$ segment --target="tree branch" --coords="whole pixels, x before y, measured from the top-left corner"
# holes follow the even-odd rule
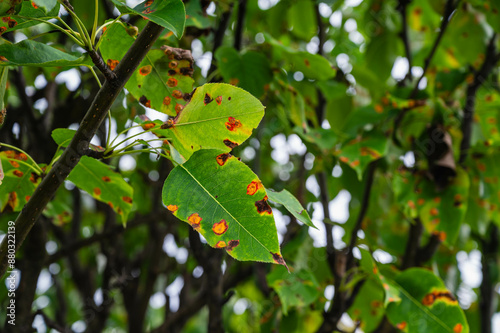
[[[88,53],[94,64],[101,72],[105,77],[107,81],[113,81],[116,79],[116,75],[107,65],[98,51],[94,50],[89,50]]]
[[[407,74],[403,80],[403,84],[407,80],[411,82],[412,78],[411,70],[412,68],[412,58],[409,39],[408,34],[407,11],[407,7],[411,0],[400,0],[397,8],[401,15],[402,19],[402,30],[400,36],[403,42],[405,50],[406,57],[408,61],[409,69]]]
[[[214,39],[212,53],[212,59],[210,68],[207,75],[207,78],[211,76],[211,74],[217,69],[215,58],[215,54],[217,50],[222,44],[224,37],[225,32],[229,24],[233,8],[233,3],[231,3],[227,11],[223,13],[218,25],[217,29],[214,35]]]
[[[445,32],[448,25],[451,20],[454,11],[456,7],[454,0],[447,0],[445,7],[443,16],[440,27],[440,30],[436,39],[430,52],[424,61],[424,66],[422,75],[419,77],[411,94],[410,93],[410,98],[414,98],[418,92],[418,87],[422,79],[424,78],[432,60]],[[458,5],[459,0],[457,2]]]
[[[246,14],[247,0],[239,0],[238,10],[237,17],[236,26],[234,34],[234,48],[239,51],[241,48],[242,44],[243,30],[245,18]]]
[[[496,48],[495,44],[496,40],[496,34],[494,34],[490,40],[487,47],[485,60],[479,70],[480,71],[475,72],[473,82],[467,86],[466,95],[466,99],[463,112],[464,112],[464,117],[462,123],[462,129],[463,137],[461,142],[459,164],[463,165],[469,153],[472,131],[472,126],[475,109],[476,94],[478,90],[485,81],[500,58],[500,54],[496,54]]]
[[[164,29],[155,23],[149,22],[116,68],[116,80],[106,81],[99,91],[70,144],[33,194],[31,198],[25,206],[16,220],[16,251],[20,247],[40,215],[59,187],[77,164],[88,148],[90,141],[101,123],[106,116],[108,110],[126,83],[161,33]],[[0,247],[0,276],[4,275],[7,269],[7,241],[5,237]]]

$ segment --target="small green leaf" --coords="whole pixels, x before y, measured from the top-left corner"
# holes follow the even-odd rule
[[[248,167],[233,156],[220,150],[204,150],[198,151],[185,163],[176,167],[169,175],[164,184],[162,196],[163,202],[170,211],[178,218],[188,223],[203,236],[212,247],[224,249],[235,259],[246,261],[260,261],[286,265],[280,251],[276,228],[271,207],[268,205],[266,191],[259,179]]]
[[[400,301],[394,300],[387,305],[387,316],[389,320],[393,325],[407,333],[433,332],[434,333],[469,333],[469,327],[464,313],[454,295],[447,290],[442,280],[430,271],[425,269],[417,268],[412,268],[406,270],[398,275],[395,280],[388,282],[392,285],[399,291]]]
[[[241,55],[233,47],[220,47],[214,55],[218,62],[218,67],[225,81],[245,89],[253,95],[259,98],[264,94],[264,86],[272,80],[272,76],[269,59],[261,53],[249,51]]]
[[[127,217],[132,207],[133,188],[126,182],[121,175],[113,171],[105,164],[93,158],[87,156],[83,156],[77,165],[68,176],[68,180],[72,181],[76,186],[84,190],[96,199],[110,205],[121,217],[123,225],[127,222]]]
[[[288,273],[284,267],[278,267],[265,277],[268,283],[276,292],[280,298],[283,314],[286,316],[291,307],[305,307],[314,302],[319,296],[319,285],[314,276],[309,270],[303,269],[297,272]]]
[[[78,57],[61,51],[45,44],[30,40],[24,40],[15,44],[6,44],[0,45],[0,66],[34,66],[38,67],[71,66],[90,66],[91,62],[90,58],[86,55],[81,55]]]
[[[33,4],[34,2],[38,7],[42,9],[46,12],[50,12],[57,4],[58,3],[57,0],[33,0]]]
[[[56,128],[51,134],[51,136],[56,143],[58,145],[62,145],[62,147],[67,147],[69,144],[71,140],[76,133],[76,130],[73,130],[65,128]]]
[[[186,14],[183,2],[180,0],[147,0],[139,4],[133,8],[128,7],[122,1],[116,0],[112,0],[112,1],[122,13],[134,13],[142,16],[163,27],[168,29],[173,32],[177,38],[183,37],[182,36],[184,29]]]
[[[287,190],[283,190],[280,192],[276,192],[272,190],[267,190],[269,200],[282,205],[298,220],[303,223],[309,226],[318,229],[314,225],[308,213],[302,206],[298,200]]]
[[[260,101],[244,90],[227,84],[206,84],[201,87],[197,88],[190,101],[173,121],[168,129],[162,130],[153,130],[153,133],[169,139],[180,154],[187,159],[196,151],[200,149],[220,149],[227,153],[251,136],[252,132],[259,124],[264,114],[264,108]]]

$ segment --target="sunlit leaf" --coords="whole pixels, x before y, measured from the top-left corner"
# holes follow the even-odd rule
[[[283,190],[279,192],[276,192],[272,190],[268,190],[267,193],[270,201],[283,205],[294,217],[301,222],[311,227],[316,228],[313,223],[308,213],[302,206],[298,200],[289,192],[287,190]]]
[[[165,182],[162,195],[163,203],[178,218],[188,223],[203,236],[212,247],[224,249],[235,259],[268,262],[286,265],[280,251],[276,228],[271,207],[268,205],[266,191],[259,179],[248,167],[233,156],[220,150],[204,150],[198,151],[185,163],[176,167],[170,174]]]

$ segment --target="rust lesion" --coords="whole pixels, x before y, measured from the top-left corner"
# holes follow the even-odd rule
[[[224,153],[217,156],[216,159],[217,163],[221,166],[223,166],[231,156],[232,155],[228,153]]]
[[[188,223],[196,230],[200,229],[201,225],[200,224],[202,220],[198,213],[192,213],[188,218]]]
[[[249,195],[253,195],[262,187],[262,183],[260,181],[256,180],[254,181],[252,181],[247,187],[247,192],[245,192]]]
[[[228,227],[227,221],[223,219],[219,222],[213,224],[212,231],[217,235],[221,235],[225,233],[227,231]]]
[[[255,202],[255,205],[259,214],[264,215],[264,214],[271,215],[272,215],[272,209],[268,203],[268,196],[266,195],[262,200],[258,201]]]
[[[178,210],[178,206],[176,205],[167,205],[167,209],[172,212],[176,212]]]
[[[431,306],[437,301],[443,301],[450,304],[457,304],[457,300],[455,298],[450,292],[446,290],[442,291],[437,290],[430,293],[426,294],[422,300],[422,304],[425,306]]]
[[[242,123],[237,119],[233,117],[228,117],[228,121],[225,124],[226,128],[230,131],[234,131],[238,128],[242,127]]]
[[[238,143],[236,142],[234,142],[228,139],[224,139],[226,140],[223,140],[223,143],[228,147],[231,149],[233,149],[238,146]]]
[[[238,240],[230,240],[226,247],[227,252],[228,251],[232,251],[235,247],[239,245],[240,241]]]

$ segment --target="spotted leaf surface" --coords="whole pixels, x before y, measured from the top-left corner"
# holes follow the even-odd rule
[[[63,52],[51,46],[31,40],[25,40],[14,44],[6,44],[0,45],[0,66],[28,66],[45,67],[68,66],[91,66],[91,61],[88,56],[79,54],[75,55]]]
[[[0,211],[4,212],[5,211],[16,212],[20,211],[27,202],[42,178],[29,166],[33,163],[30,162],[25,154],[10,150],[0,152],[0,164],[1,162],[0,173],[3,168],[3,180],[0,179]]]
[[[180,38],[183,33],[185,23],[186,13],[183,2],[180,0],[147,0],[139,4],[133,8],[126,6],[125,1],[113,0],[112,1],[119,9],[123,13],[134,13],[140,15],[145,18],[172,31],[176,37]]]
[[[468,174],[461,168],[456,169],[457,175],[445,189],[438,189],[433,181],[429,180],[425,174],[421,173],[413,173],[408,170],[401,168],[395,172],[394,185],[394,189],[398,200],[405,208],[409,216],[419,216],[427,232],[438,235],[440,239],[448,244],[453,244],[458,236],[459,231],[467,210],[470,183]]]
[[[4,16],[0,22],[0,34],[33,26],[42,23],[41,21],[33,20],[33,18],[44,18],[57,16],[59,12],[60,6],[57,2],[57,0],[39,0],[35,1],[19,0],[9,0],[0,2],[0,16]],[[24,18],[16,17],[12,17],[12,13],[5,17],[7,11],[12,8],[14,13]],[[17,6],[11,8],[11,4],[15,5]]]
[[[378,326],[383,318],[385,310],[384,307],[384,291],[380,285],[376,281],[369,279],[362,286],[354,302],[348,312],[352,319],[360,322],[359,327],[365,332],[373,332]]]
[[[361,138],[355,138],[345,143],[337,153],[340,161],[348,165],[356,171],[359,179],[361,179],[365,168],[371,162],[380,158],[386,154],[388,146],[388,140],[382,133],[368,133],[367,135]]]
[[[177,115],[191,98],[190,94],[193,88],[193,61],[190,51],[164,46],[160,49],[151,50],[141,63],[125,86],[130,93],[145,106],[167,114],[171,116]],[[121,24],[113,24],[105,31],[100,49],[104,60],[110,68],[114,69],[130,47],[134,41],[134,37],[130,36]]]
[[[68,176],[68,180],[72,181],[76,186],[84,190],[93,197],[98,200],[108,204],[114,211],[120,215],[123,223],[126,222],[128,214],[132,208],[133,188],[125,181],[121,175],[111,170],[108,166],[101,162],[87,156],[83,156],[77,165]]]
[[[282,190],[281,192],[277,192],[270,190],[267,191],[270,202],[271,201],[283,205],[297,220],[311,227],[316,228],[313,223],[308,213],[302,206],[298,200],[287,190]],[[247,189],[247,193],[252,193],[254,189],[262,185],[259,183],[252,183]]]
[[[280,251],[276,228],[272,211],[267,201],[267,194],[265,188],[261,187],[253,194],[247,194],[248,186],[253,182],[260,182],[257,176],[244,164],[235,157],[220,150],[198,150],[186,163],[176,167],[169,175],[165,182],[162,195],[163,203],[176,217],[188,223],[205,238],[212,247],[224,249],[235,259],[246,261],[257,261],[275,263],[286,265]]]
[[[390,322],[401,331],[409,333],[431,332],[439,333],[443,332],[456,333],[469,333],[469,328],[465,315],[454,295],[447,290],[442,280],[428,270],[419,268],[411,268],[399,274],[399,275],[389,283],[399,291],[400,301],[396,301],[390,302],[387,306],[387,316]]]
[[[206,84],[196,90],[191,100],[181,112],[165,130],[155,130],[154,133],[170,139],[179,153],[187,159],[196,151],[200,149],[218,149],[228,152],[245,141],[260,122],[264,114],[264,107],[260,101],[244,90],[227,84]]]

